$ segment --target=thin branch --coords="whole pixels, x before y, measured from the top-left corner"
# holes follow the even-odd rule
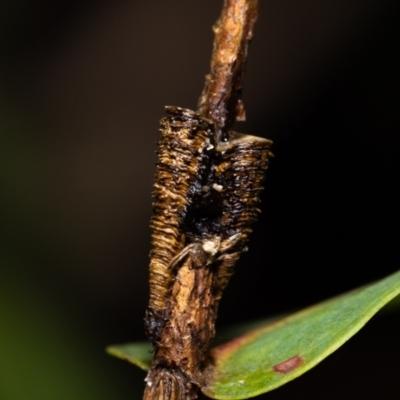
[[[199,113],[213,121],[217,129],[217,142],[229,140],[229,132],[235,120],[245,120],[245,113],[241,99],[243,79],[249,44],[252,37],[254,25],[258,15],[258,0],[225,0],[221,16],[214,27],[215,37],[211,65],[211,73],[207,75],[204,89],[199,101]]]

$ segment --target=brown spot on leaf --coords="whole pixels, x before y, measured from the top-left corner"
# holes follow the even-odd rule
[[[290,372],[297,368],[303,361],[301,357],[299,356],[295,356],[279,364],[274,366],[273,369],[277,372],[285,374]]]

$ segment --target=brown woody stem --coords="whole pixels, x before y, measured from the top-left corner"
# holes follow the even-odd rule
[[[241,95],[245,62],[254,24],[258,13],[258,0],[224,0],[224,7],[220,18],[214,27],[215,39],[211,65],[211,73],[207,76],[204,90],[199,102],[199,113],[177,107],[167,107],[167,116],[161,120],[161,137],[159,148],[153,207],[154,213],[151,223],[153,235],[150,269],[150,299],[145,321],[148,336],[154,347],[153,364],[147,376],[144,400],[196,400],[207,381],[206,360],[208,347],[215,333],[215,323],[219,302],[237,261],[245,248],[251,228],[258,215],[259,196],[268,162],[270,144],[268,140],[229,132],[235,120],[245,118]]]
[[[199,113],[213,122],[217,129],[217,142],[229,141],[229,133],[235,120],[245,120],[245,112],[241,98],[243,83],[243,79],[249,44],[252,37],[254,25],[258,15],[258,0],[225,0],[221,16],[214,26],[215,37],[211,65],[211,73],[207,75],[204,89],[199,101]]]

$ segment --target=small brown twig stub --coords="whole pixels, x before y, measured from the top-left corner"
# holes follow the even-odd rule
[[[258,15],[258,0],[224,0],[224,5],[221,16],[213,28],[215,33],[214,46],[211,63],[211,73],[207,75],[204,89],[199,101],[199,113],[213,122],[217,129],[217,143],[229,140],[229,133],[235,120],[245,120],[245,114],[241,98],[243,79],[248,50],[248,46],[253,34],[253,28]]]

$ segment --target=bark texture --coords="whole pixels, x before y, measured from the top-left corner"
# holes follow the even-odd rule
[[[228,141],[230,131],[235,120],[245,120],[245,110],[241,100],[245,67],[248,51],[248,47],[253,35],[253,30],[258,14],[258,0],[224,0],[223,10],[219,19],[213,28],[215,35],[214,46],[211,63],[211,73],[207,75],[204,89],[199,101],[199,112],[214,122],[216,126],[218,135],[218,141]]]

